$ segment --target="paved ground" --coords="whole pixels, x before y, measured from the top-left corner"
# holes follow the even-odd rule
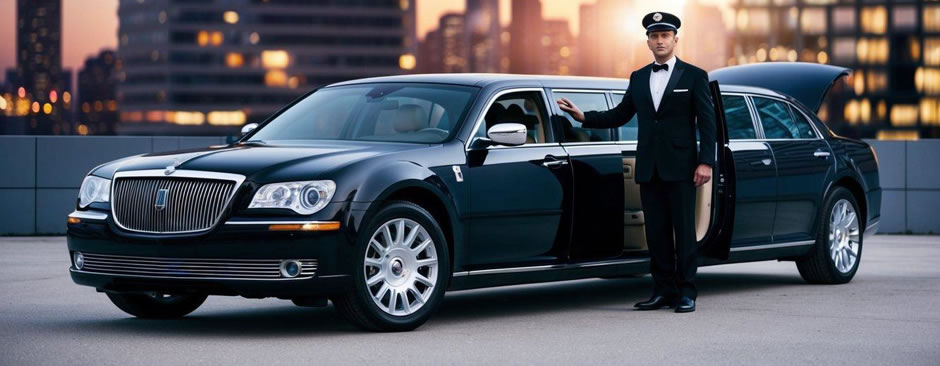
[[[669,311],[631,312],[632,303],[645,297],[649,290],[649,278],[580,281],[449,293],[440,312],[416,332],[393,334],[362,333],[343,321],[332,308],[299,308],[286,301],[212,297],[192,315],[182,320],[154,321],[129,318],[92,289],[71,284],[64,238],[0,238],[0,365],[111,364],[360,364],[364,361],[402,365],[427,364],[660,364],[677,361],[688,364],[939,364],[940,341],[940,237],[912,236],[878,236],[866,242],[860,272],[851,284],[835,286],[803,284],[792,262],[765,262],[702,268],[698,312],[678,315]]]

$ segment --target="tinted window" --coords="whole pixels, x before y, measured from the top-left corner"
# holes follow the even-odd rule
[[[764,132],[765,138],[770,139],[791,139],[799,136],[799,132],[786,104],[782,102],[765,98],[755,97],[753,98]]]
[[[602,129],[582,128],[582,124],[574,120],[568,113],[562,113],[561,125],[559,129],[565,135],[565,141],[572,142],[611,141],[612,139],[611,129]],[[583,111],[605,111],[609,109],[605,94],[601,93],[583,93],[561,92],[554,92],[555,99],[568,98]]]
[[[464,118],[478,88],[457,86],[422,84],[386,83],[355,85],[325,88],[311,94],[279,115],[251,136],[250,140],[272,141],[329,139],[429,143],[443,142]]]
[[[755,139],[756,135],[752,119],[744,96],[724,95],[722,97],[729,136],[730,140],[741,139]]]
[[[794,118],[794,122],[799,133],[799,138],[815,138],[817,137],[815,132],[810,125],[810,121],[806,119],[805,115],[804,115],[791,105],[791,111]]]
[[[547,111],[540,92],[518,92],[501,95],[490,107],[484,117],[484,123],[476,130],[475,137],[484,137],[489,128],[499,123],[517,123],[524,124],[527,128],[526,144],[539,143],[545,143],[547,138],[545,126]]]
[[[628,123],[620,127],[619,126],[620,141],[636,141],[638,138],[638,128],[637,117],[635,114]],[[623,99],[625,94],[621,93],[613,93],[612,96],[613,104],[618,105]]]

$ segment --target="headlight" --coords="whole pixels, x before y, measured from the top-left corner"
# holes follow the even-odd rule
[[[334,182],[329,180],[309,181],[274,183],[265,185],[258,190],[250,203],[249,208],[283,208],[290,209],[300,214],[307,215],[312,214],[320,210],[329,203],[335,191],[336,186]]]
[[[86,176],[81,185],[79,198],[80,202],[79,204],[80,208],[84,208],[93,202],[109,202],[110,192],[111,180],[102,178],[95,176]]]

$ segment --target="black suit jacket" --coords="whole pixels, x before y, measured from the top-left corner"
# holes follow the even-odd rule
[[[698,163],[714,166],[716,151],[716,120],[706,71],[677,59],[671,76],[666,86],[658,111],[654,108],[649,83],[651,72],[651,64],[632,73],[626,94],[620,104],[611,110],[586,112],[583,127],[592,128],[614,128],[627,124],[636,113],[638,124],[638,141],[635,179],[637,183],[650,182],[653,176],[654,166],[659,179],[666,181],[691,181]],[[699,132],[701,152],[697,152],[695,132],[696,124]]]

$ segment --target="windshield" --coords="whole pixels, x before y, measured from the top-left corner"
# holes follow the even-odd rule
[[[342,140],[435,143],[444,142],[466,116],[478,88],[463,86],[428,84],[394,83],[376,83],[324,88],[311,94],[276,117],[250,137],[249,141],[304,140]]]

